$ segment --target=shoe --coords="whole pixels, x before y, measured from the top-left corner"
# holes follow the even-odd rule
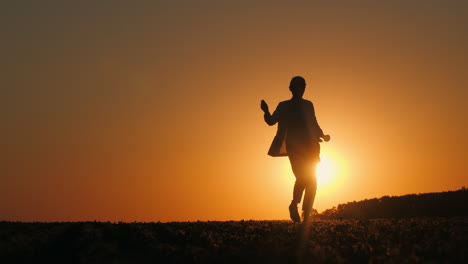
[[[290,217],[292,221],[296,223],[300,223],[301,221],[300,216],[298,212],[297,205],[293,203],[291,203],[291,205],[289,207]]]

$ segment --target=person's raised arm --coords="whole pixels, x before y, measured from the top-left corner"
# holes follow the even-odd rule
[[[269,109],[267,103],[263,100],[261,100],[261,109],[263,110],[264,114],[264,119],[267,124],[271,126],[277,123],[278,121],[275,115],[271,115],[269,111]]]

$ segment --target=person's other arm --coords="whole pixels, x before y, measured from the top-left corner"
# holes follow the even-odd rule
[[[312,127],[314,127],[318,133],[319,137],[321,137],[321,139],[324,135],[323,131],[320,127],[317,120],[313,103],[311,103],[312,117]]]
[[[320,138],[325,140],[325,142],[328,142],[330,140],[330,136],[323,133],[323,131],[319,125],[315,114],[315,110],[312,102],[311,101],[312,111],[312,126],[317,130],[319,137]]]

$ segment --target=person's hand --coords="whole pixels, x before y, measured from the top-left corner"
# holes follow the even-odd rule
[[[267,103],[263,100],[261,100],[261,109],[262,109],[264,113],[269,113],[269,109]]]
[[[325,142],[331,141],[330,140],[330,135],[324,135],[323,138]]]

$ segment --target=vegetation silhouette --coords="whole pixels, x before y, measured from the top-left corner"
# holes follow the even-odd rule
[[[385,196],[378,198],[368,199],[356,202],[349,202],[345,204],[340,204],[336,207],[326,210],[317,216],[323,219],[338,219],[361,218],[371,219],[380,218],[394,218],[427,217],[447,217],[468,216],[468,190],[464,187],[459,190],[443,192],[416,194],[412,194],[400,196]]]
[[[468,229],[468,218],[430,218],[321,220],[315,218],[308,233],[304,237],[304,250],[299,255],[294,241],[302,235],[302,225],[295,224],[290,221],[251,221],[144,223],[77,222],[73,223],[36,223],[0,222],[0,255],[1,263],[467,263],[468,250],[466,236]]]
[[[267,124],[271,126],[278,123],[277,132],[267,154],[274,157],[284,156],[288,156],[290,161],[291,167],[296,179],[293,189],[293,198],[289,207],[290,218],[295,222],[301,222],[297,206],[301,201],[304,193],[304,199],[302,205],[302,209],[305,223],[309,219],[315,198],[317,185],[315,173],[315,167],[320,160],[319,156],[320,152],[320,146],[319,142],[330,140],[330,136],[324,134],[317,121],[314,107],[312,102],[302,98],[305,91],[306,85],[305,79],[300,76],[294,76],[290,82],[289,89],[292,94],[292,99],[280,102],[273,114],[270,114],[269,108],[267,104],[263,99],[261,102],[261,108],[264,113],[264,119]]]

